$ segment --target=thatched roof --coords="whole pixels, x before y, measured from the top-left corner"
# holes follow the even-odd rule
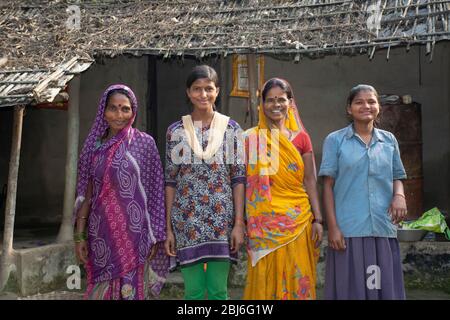
[[[55,70],[51,71],[47,69],[31,69],[9,70],[0,71],[0,107],[14,106],[19,105],[27,105],[31,103],[52,102],[58,94],[75,75],[80,73],[89,68],[93,61],[85,61],[76,57],[57,67]]]
[[[148,54],[161,55],[165,57],[177,57],[185,55],[203,56],[254,52],[290,55],[294,59],[298,59],[303,55],[315,57],[325,54],[352,54],[367,53],[371,55],[376,48],[416,44],[427,44],[428,53],[432,50],[434,42],[450,38],[450,1],[418,0],[381,0],[378,7],[376,1],[320,0],[238,0],[234,1],[220,0],[158,0],[134,1],[128,0],[80,1],[45,0],[41,1],[21,1],[5,1],[0,6],[0,54],[8,57],[8,63],[0,68],[53,68],[76,55],[86,58],[92,58],[100,55],[113,56],[124,53],[137,55]],[[80,29],[73,28],[77,24],[66,24],[75,11],[67,12],[67,8],[75,3],[80,10]],[[379,8],[381,15],[380,31],[368,26],[368,19],[376,17],[371,10]]]

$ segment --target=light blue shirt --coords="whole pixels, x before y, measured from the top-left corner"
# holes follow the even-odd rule
[[[324,141],[322,160],[319,176],[330,176],[336,180],[333,189],[337,224],[345,237],[396,237],[396,227],[392,223],[388,210],[393,197],[393,181],[407,178],[400,156],[398,142],[392,133],[375,128],[369,146],[365,144],[359,135],[354,132],[353,124],[347,127],[329,134]]]

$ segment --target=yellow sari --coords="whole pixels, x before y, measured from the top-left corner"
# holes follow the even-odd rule
[[[246,209],[248,244],[248,265],[247,278],[244,294],[244,299],[274,299],[278,300],[295,299],[315,299],[316,267],[319,254],[319,250],[315,248],[312,238],[312,222],[313,218],[308,196],[303,185],[304,171],[304,165],[301,155],[292,142],[277,130],[269,130],[262,107],[259,107],[259,125],[246,131],[247,167]],[[303,128],[295,105],[289,108],[286,127],[298,134]]]

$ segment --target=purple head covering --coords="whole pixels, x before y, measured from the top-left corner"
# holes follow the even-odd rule
[[[76,198],[74,214],[75,216],[84,200],[88,185],[93,153],[96,147],[97,140],[102,138],[109,126],[104,117],[107,99],[110,93],[115,90],[123,90],[127,92],[131,101],[133,116],[130,122],[124,130],[129,130],[135,119],[137,112],[137,100],[132,90],[128,86],[120,84],[115,84],[108,87],[102,95],[96,117],[83,146],[78,164],[78,176],[76,192]]]

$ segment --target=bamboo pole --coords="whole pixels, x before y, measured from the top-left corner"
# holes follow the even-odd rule
[[[13,237],[16,206],[18,176],[21,144],[24,107],[25,106],[16,106],[14,110],[14,117],[12,141],[9,168],[5,213],[5,217],[2,254],[0,260],[0,291],[3,290],[7,282],[14,263]]]
[[[71,81],[69,85],[68,123],[67,124],[67,151],[65,173],[65,185],[63,211],[62,221],[56,242],[62,242],[71,241],[73,238],[73,230],[72,217],[75,200],[75,195],[77,172],[78,146],[79,144],[79,104],[80,82],[80,76],[75,76]]]
[[[312,8],[332,6],[350,4],[353,2],[349,0],[343,1],[337,1],[329,3],[320,3],[308,4],[290,5],[274,6],[276,5],[259,7],[259,6],[248,7],[242,8],[243,7],[220,9],[222,10],[187,10],[183,9],[171,11],[165,11],[163,10],[157,12],[159,13],[167,13],[181,15],[188,14],[193,12],[197,12],[203,14],[219,14],[236,13],[251,12],[265,10],[288,10],[297,9]]]
[[[228,74],[227,63],[226,59],[222,54],[220,57],[220,102],[221,100],[220,106],[221,104],[220,112],[224,114],[229,115],[228,96]]]
[[[297,49],[284,46],[261,47],[255,48],[250,45],[248,46],[228,46],[226,49],[228,53],[239,54],[247,54],[251,51],[252,52],[272,54],[280,54],[299,53],[304,54],[326,52],[345,49],[371,48],[375,45],[398,45],[412,43],[423,43],[432,42],[433,40],[422,39],[431,36],[446,36],[450,35],[450,32],[437,32],[433,34],[428,34],[430,33],[406,36],[386,37],[374,39],[370,42],[366,40],[351,41],[347,43],[333,44],[325,45],[321,47],[315,45],[307,47],[306,49]],[[136,48],[123,50],[123,53],[135,54],[135,52],[139,52],[139,54],[155,54],[162,55],[165,51],[168,56],[171,50],[177,51],[181,50],[185,56],[197,56],[198,51],[201,50],[205,51],[209,54],[215,54],[219,52],[223,52],[224,48],[222,47],[215,46],[213,47],[198,47],[186,49],[186,48],[165,49],[161,48]],[[98,54],[110,51],[111,48],[95,49]],[[420,39],[413,39],[419,37]]]
[[[46,69],[20,69],[16,70],[4,70],[0,71],[0,74],[4,74],[19,73],[39,73],[48,72],[48,70]]]
[[[248,79],[248,84],[250,103],[250,119],[251,127],[255,126],[258,120],[257,117],[258,100],[257,95],[258,82],[257,65],[256,55],[252,53],[247,55]]]

